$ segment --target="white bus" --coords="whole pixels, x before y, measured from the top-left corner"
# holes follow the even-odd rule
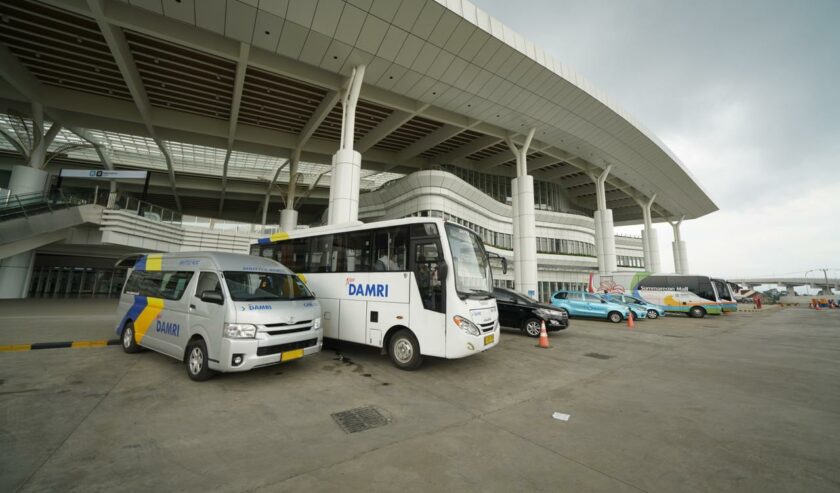
[[[324,337],[383,348],[398,369],[413,370],[420,366],[423,356],[461,358],[482,352],[498,344],[500,330],[489,261],[481,239],[470,230],[438,218],[408,218],[374,223],[322,227],[277,233],[254,244],[250,253],[278,260],[302,277],[322,305]]]

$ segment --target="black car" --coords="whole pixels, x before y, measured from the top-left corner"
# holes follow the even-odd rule
[[[547,331],[558,331],[568,328],[569,320],[566,312],[550,305],[541,303],[509,289],[503,288],[494,288],[493,294],[496,299],[499,313],[500,325],[519,329],[531,337],[538,337],[541,329],[541,322],[545,322]]]

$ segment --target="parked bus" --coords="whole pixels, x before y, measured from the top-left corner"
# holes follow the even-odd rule
[[[322,227],[277,233],[252,246],[251,253],[277,260],[299,274],[322,304],[324,337],[383,348],[397,368],[413,371],[420,366],[423,356],[460,359],[486,350],[498,344],[500,329],[489,260],[481,239],[473,232],[456,224],[435,218],[408,218],[374,223]]]
[[[721,279],[716,279],[711,279],[718,297],[718,301],[721,306],[723,312],[734,312],[738,310],[737,302],[734,291],[732,290],[731,285],[728,281]]]
[[[669,313],[684,313],[693,318],[701,318],[708,314],[718,315],[722,313],[722,307],[713,283],[709,277],[696,275],[664,274],[651,274],[644,272],[627,272],[608,275],[601,275],[593,274],[590,278],[590,291],[601,293],[615,293],[622,294],[627,293],[650,303],[661,306]]]

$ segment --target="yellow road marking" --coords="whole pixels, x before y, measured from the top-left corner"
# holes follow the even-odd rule
[[[26,351],[30,350],[31,346],[30,344],[18,344],[16,345],[4,345],[0,346],[0,352],[11,352]]]
[[[71,347],[74,348],[81,348],[100,347],[104,347],[108,345],[108,340],[95,340],[93,341],[76,341],[72,342]]]

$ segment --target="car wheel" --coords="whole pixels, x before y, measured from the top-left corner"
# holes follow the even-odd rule
[[[406,329],[401,329],[390,338],[389,345],[389,355],[392,362],[397,368],[408,371],[412,371],[418,369],[422,362],[422,358],[418,341],[412,332]]]
[[[524,333],[531,337],[539,337],[541,330],[541,321],[537,319],[532,318],[526,320],[523,325],[522,329]]]
[[[623,318],[621,314],[619,312],[613,311],[608,314],[608,320],[614,323],[619,323],[621,322]]]
[[[650,319],[657,319],[658,317],[659,316],[657,311],[652,309],[647,311],[647,318]]]
[[[122,334],[122,346],[125,353],[129,353],[131,354],[139,352],[140,348],[136,342],[135,336],[134,325],[132,321],[128,321],[125,325]]]
[[[188,376],[195,381],[204,381],[210,378],[213,373],[208,366],[208,356],[205,342],[201,339],[196,339],[188,344],[186,354],[186,365]]]
[[[701,307],[696,306],[691,308],[689,312],[689,316],[693,318],[701,318],[705,317],[706,313],[706,310]]]

